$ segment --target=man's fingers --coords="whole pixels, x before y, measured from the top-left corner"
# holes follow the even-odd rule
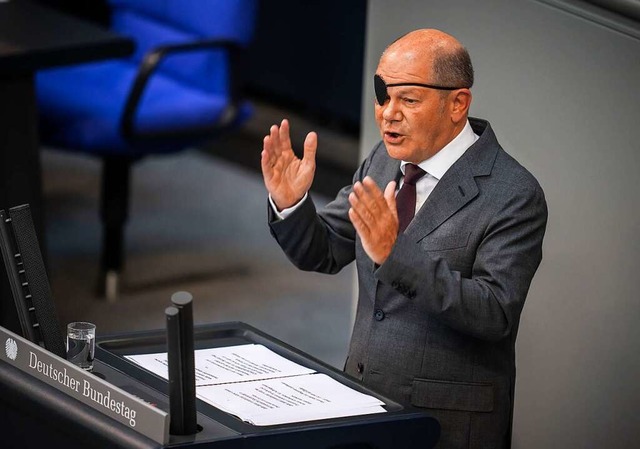
[[[358,215],[362,221],[366,223],[368,227],[373,227],[376,219],[375,209],[371,208],[367,201],[357,194],[355,190],[359,190],[363,187],[359,186],[354,186],[354,191],[350,193],[349,197],[349,201],[352,207]]]
[[[368,220],[375,216],[377,212],[377,208],[373,203],[370,195],[365,188],[361,182],[355,182],[352,193],[349,195],[354,197],[354,202],[353,200],[352,205],[356,204],[356,208],[360,215],[363,219]]]
[[[270,134],[268,135],[266,135],[263,139],[263,151],[265,151],[269,154],[271,154],[273,150],[272,149],[272,145],[271,138]]]
[[[270,132],[269,136],[271,149],[274,155],[279,155],[282,153],[282,148],[281,144],[279,127],[276,125],[271,125]]]
[[[362,206],[359,201],[359,199],[357,195],[354,190],[354,192],[349,193],[348,200],[352,208],[357,209],[362,207]]]
[[[354,183],[353,189],[348,198],[350,204],[349,217],[358,235],[361,239],[364,250],[370,258],[378,264],[382,264],[388,256],[395,242],[397,230],[397,213],[395,209],[395,182],[389,183],[383,193],[371,178],[366,177],[363,181]]]
[[[353,207],[348,210],[349,217],[358,235],[366,239],[369,233],[369,228],[366,223]]]
[[[315,157],[317,149],[317,134],[314,132],[309,132],[306,137],[304,143],[304,148],[303,161],[306,163],[311,163],[315,165]]]
[[[273,166],[270,155],[269,154],[266,149],[261,152],[261,167],[263,175],[266,178],[271,178],[273,175]]]
[[[373,199],[378,201],[383,199],[383,194],[382,192],[374,180],[370,176],[366,176],[363,181],[362,184],[365,190],[369,196]]]
[[[271,172],[272,166],[271,167],[273,156],[272,152],[272,148],[270,136],[265,136],[263,140],[263,149],[261,153],[261,165],[263,173],[265,173],[267,169]]]
[[[290,149],[292,146],[290,136],[290,127],[289,123],[287,119],[283,119],[280,126],[279,131],[279,140],[282,150]]]
[[[396,182],[391,180],[387,185],[384,192],[384,199],[386,200],[387,204],[393,215],[397,216],[397,211],[395,191],[396,191]]]
[[[368,176],[364,178],[363,183],[355,183],[360,185],[354,185],[354,191],[359,197],[361,201],[365,203],[373,215],[379,217],[386,213],[386,209],[390,208],[389,203],[376,183],[371,177]],[[395,211],[395,202],[393,205]]]

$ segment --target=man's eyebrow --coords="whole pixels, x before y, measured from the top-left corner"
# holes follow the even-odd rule
[[[401,86],[393,87],[393,86],[388,89],[394,89],[393,91],[396,95],[400,95],[415,94],[425,90],[417,86]]]

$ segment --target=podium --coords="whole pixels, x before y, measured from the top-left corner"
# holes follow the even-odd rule
[[[355,390],[374,396],[384,402],[387,413],[336,418],[268,426],[253,426],[202,401],[197,400],[197,418],[200,431],[194,435],[182,436],[169,435],[167,441],[159,443],[40,380],[26,374],[0,357],[0,414],[3,430],[0,441],[2,447],[38,448],[42,447],[125,448],[173,448],[232,449],[344,449],[429,448],[434,446],[439,436],[440,428],[438,422],[424,411],[397,403],[376,393],[342,372],[244,323],[232,322],[195,327],[195,348],[199,349],[257,343],[292,361],[327,375]],[[166,380],[126,359],[126,355],[166,352],[166,337],[163,330],[98,337],[93,375],[161,410],[169,411],[168,384]],[[62,383],[62,374],[57,374],[56,381]]]

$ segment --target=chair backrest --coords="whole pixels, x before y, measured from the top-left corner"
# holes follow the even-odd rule
[[[136,64],[140,62],[146,53],[158,46],[211,39],[222,39],[232,41],[240,45],[247,45],[252,38],[257,10],[257,0],[109,0],[112,10],[112,30],[131,37],[136,41],[136,50],[131,58]],[[226,78],[228,59],[225,51],[221,50],[213,52],[209,50],[171,56],[158,69],[166,75],[209,92],[226,93],[228,85]]]

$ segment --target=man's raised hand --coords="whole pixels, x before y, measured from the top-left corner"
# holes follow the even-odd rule
[[[304,142],[304,151],[303,158],[299,159],[294,153],[291,144],[288,120],[284,119],[279,127],[275,125],[271,126],[269,135],[265,136],[263,143],[263,150],[261,154],[261,166],[265,185],[279,211],[288,208],[298,203],[310,189],[315,173],[315,157],[317,146],[317,136],[315,132],[308,133]]]

